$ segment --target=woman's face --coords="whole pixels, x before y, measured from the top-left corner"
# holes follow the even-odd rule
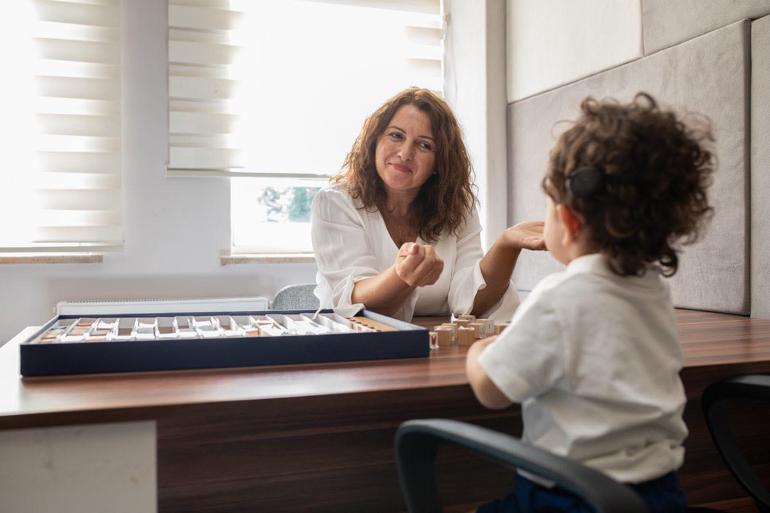
[[[430,119],[426,114],[413,105],[407,104],[398,109],[383,133],[377,140],[375,156],[375,163],[378,175],[383,180],[387,193],[416,192],[428,180],[435,170],[435,155],[436,145]]]

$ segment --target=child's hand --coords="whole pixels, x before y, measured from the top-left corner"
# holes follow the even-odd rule
[[[401,246],[394,265],[395,271],[399,278],[411,287],[415,287],[431,285],[437,281],[443,269],[444,264],[442,259],[436,254],[432,246],[413,243],[406,243]]]
[[[506,229],[503,233],[502,237],[506,244],[515,249],[542,250],[546,250],[543,231],[544,229],[544,222],[540,221],[526,221],[515,225]]]

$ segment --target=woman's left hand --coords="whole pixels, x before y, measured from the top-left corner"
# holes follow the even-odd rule
[[[545,250],[544,232],[544,222],[540,221],[526,221],[515,225],[506,229],[503,233],[501,237],[509,247],[516,249],[541,250]]]

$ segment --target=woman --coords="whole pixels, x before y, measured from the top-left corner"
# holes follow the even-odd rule
[[[509,320],[519,300],[509,279],[521,249],[544,249],[541,222],[522,223],[504,231],[486,255],[482,254],[471,164],[462,139],[460,127],[446,102],[427,89],[409,88],[391,98],[366,120],[340,174],[332,178],[332,185],[319,192],[314,199],[311,218],[312,240],[318,267],[316,294],[324,307],[332,307],[344,314],[351,314],[362,307],[405,320],[411,320],[413,315],[470,314]]]

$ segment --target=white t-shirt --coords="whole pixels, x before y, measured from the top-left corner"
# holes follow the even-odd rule
[[[517,310],[510,325],[480,356],[480,364],[495,385],[512,401],[521,403],[525,441],[544,449],[580,462],[601,471],[622,482],[636,483],[656,478],[680,467],[684,456],[682,443],[688,432],[682,418],[686,398],[679,375],[682,359],[675,318],[668,288],[660,274],[652,268],[642,277],[620,277],[609,269],[601,255],[595,254],[574,259],[564,271],[548,276],[538,284]]]
[[[335,185],[319,190],[313,201],[311,219],[311,235],[318,270],[315,293],[323,307],[346,313],[355,311],[363,306],[351,304],[352,290],[356,282],[387,270],[394,262],[399,249],[393,241],[379,212],[358,208],[360,204],[353,200],[342,185]],[[432,243],[435,251],[445,264],[442,273],[434,285],[415,288],[402,307],[393,317],[409,321],[415,315],[444,315],[451,312],[457,314],[468,313],[472,308],[476,292],[487,285],[478,264],[483,255],[480,240],[481,227],[475,209],[459,234],[443,234],[439,240]],[[512,282],[503,297],[486,315],[494,319],[510,319],[519,301]],[[419,236],[417,242],[425,244]]]

